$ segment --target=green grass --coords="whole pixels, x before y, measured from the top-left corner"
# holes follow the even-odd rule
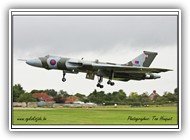
[[[123,106],[119,107],[105,107],[83,108],[54,108],[38,110],[38,108],[36,109],[14,109],[13,112],[13,124],[68,124],[177,124],[177,107],[130,107]]]

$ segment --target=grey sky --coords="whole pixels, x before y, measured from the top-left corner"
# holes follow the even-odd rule
[[[80,92],[86,94],[90,93],[95,89],[101,90],[96,87],[97,79],[93,81],[85,79],[85,74],[80,74],[76,75],[66,74],[67,82],[63,84],[61,80],[62,76],[62,71],[49,71],[29,66],[22,62],[17,61],[18,58],[29,58],[41,56],[48,54],[58,55],[76,58],[84,57],[84,59],[92,60],[97,59],[101,61],[107,61],[119,63],[125,63],[137,56],[145,50],[150,51],[157,51],[158,55],[150,67],[170,68],[175,71],[159,74],[163,77],[157,80],[120,82],[116,82],[115,87],[109,87],[106,83],[106,78],[104,81],[105,89],[104,87],[105,92],[111,92],[115,90],[123,89],[128,94],[132,91],[136,91],[140,93],[147,91],[150,92],[155,89],[161,93],[165,91],[173,91],[177,86],[177,16],[14,16],[13,23],[13,29],[14,67],[14,84],[19,83],[23,85],[24,89],[29,91],[34,88],[43,89],[53,88],[53,89],[58,90],[62,89],[72,93]]]

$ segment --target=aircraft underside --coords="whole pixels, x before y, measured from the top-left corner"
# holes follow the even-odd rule
[[[105,71],[99,72],[101,71],[93,71],[95,72],[83,70],[77,71],[71,70],[73,71],[63,71],[63,76],[62,81],[65,82],[66,80],[65,76],[67,72],[68,73],[71,73],[76,74],[80,72],[85,73],[86,73],[86,79],[94,80],[96,75],[97,77],[98,75],[98,80],[97,87],[103,88],[104,87],[101,83],[103,82],[103,78],[108,79],[107,84],[112,86],[116,84],[111,80],[123,81],[126,82],[130,80],[141,80],[148,79],[150,78],[146,78],[146,74],[142,73],[133,73],[121,72]]]

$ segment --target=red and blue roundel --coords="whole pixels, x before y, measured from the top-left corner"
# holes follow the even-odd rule
[[[51,61],[50,59],[50,64],[53,65],[57,64],[56,63],[56,60],[52,59]]]

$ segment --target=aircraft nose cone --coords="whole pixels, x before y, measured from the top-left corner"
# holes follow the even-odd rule
[[[37,59],[30,59],[26,61],[26,63],[32,66],[38,67],[42,67],[42,63],[41,63],[40,59],[36,58]]]

